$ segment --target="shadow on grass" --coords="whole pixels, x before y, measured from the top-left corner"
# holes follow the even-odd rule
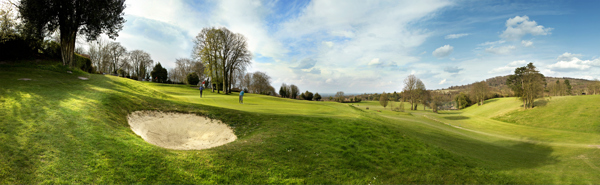
[[[447,116],[443,117],[444,119],[453,120],[462,120],[469,119],[469,117],[463,116]]]
[[[534,107],[542,107],[547,105],[549,101],[545,99],[541,99],[534,102]]]
[[[556,157],[551,154],[555,151],[550,146],[510,140],[503,140],[491,142],[482,141],[477,139],[477,134],[473,133],[466,133],[459,130],[453,131],[454,129],[449,130],[442,127],[437,127],[422,123],[416,120],[414,122],[408,121],[404,121],[399,125],[397,120],[387,120],[397,127],[401,127],[401,130],[405,130],[407,135],[411,135],[420,139],[425,142],[452,152],[460,156],[464,156],[475,165],[478,166],[496,170],[527,169],[536,168],[542,166],[555,164],[560,161]],[[432,124],[439,124],[439,123],[431,121]],[[540,181],[545,177],[539,177]]]
[[[490,103],[498,101],[498,98],[492,98],[494,99],[489,99],[484,101],[484,105],[486,103]]]

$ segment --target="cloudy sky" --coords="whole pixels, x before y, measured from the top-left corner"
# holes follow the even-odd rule
[[[194,38],[203,27],[226,27],[247,37],[250,49],[254,56],[250,72],[263,71],[272,77],[272,84],[277,90],[282,83],[295,84],[303,91],[330,93],[341,91],[352,93],[401,91],[406,76],[413,74],[422,79],[429,90],[466,84],[492,77],[511,74],[515,68],[533,62],[545,76],[593,79],[600,78],[600,23],[599,1],[541,1],[537,2],[412,0],[370,1],[329,0],[299,1],[284,0],[276,1],[253,1],[247,0],[231,1],[128,0],[125,12],[126,23],[117,40],[130,50],[139,49],[147,51],[153,58],[168,68],[173,68],[175,59],[191,56]]]

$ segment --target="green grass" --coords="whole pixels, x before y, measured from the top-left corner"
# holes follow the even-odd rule
[[[540,105],[531,110],[524,111],[519,109],[506,114],[495,117],[495,119],[506,122],[537,127],[576,131],[581,132],[600,133],[600,95],[589,95],[587,96],[571,96],[553,97],[550,99],[540,100],[536,103]]]
[[[195,97],[199,91],[185,86],[144,83],[112,76],[90,75],[76,71],[73,75],[58,67],[51,70],[34,67],[22,67],[1,66],[0,71],[0,179],[0,184],[69,183],[100,183],[104,184],[125,183],[217,183],[221,184],[248,183],[354,183],[358,184],[375,183],[511,183],[513,179],[500,173],[471,165],[467,158],[454,155],[436,146],[422,142],[417,138],[409,137],[404,130],[389,125],[347,105],[328,102],[307,102],[248,94],[243,105],[237,104],[237,96],[206,93],[206,98]],[[179,151],[164,149],[147,143],[130,130],[125,117],[135,110],[158,110],[191,113],[219,119],[233,127],[239,139],[232,143],[207,150],[193,151]],[[86,75],[91,79],[85,82],[77,79],[77,75]],[[31,78],[33,81],[18,81],[19,78]]]
[[[72,74],[64,73],[66,69],[59,66],[0,66],[0,184],[67,183],[121,184],[142,183],[180,184],[201,183],[236,184],[296,183],[317,184],[401,184],[415,183],[438,184],[444,183],[511,184],[535,183],[554,184],[586,184],[600,182],[600,165],[599,150],[588,145],[599,145],[600,137],[597,133],[581,132],[565,128],[543,128],[533,125],[509,123],[490,118],[511,114],[519,108],[519,102],[513,98],[488,100],[484,106],[476,106],[460,111],[446,111],[436,115],[420,106],[418,111],[394,112],[371,101],[349,104],[301,101],[251,94],[245,94],[244,104],[239,104],[237,94],[223,95],[205,91],[205,97],[200,99],[198,90],[185,85],[172,85],[141,82],[111,76],[91,75],[77,71]],[[221,120],[233,128],[238,140],[222,146],[205,150],[189,151],[168,150],[147,143],[129,129],[126,118],[129,113],[138,110],[156,110],[197,114]],[[90,76],[90,81],[80,81],[77,76]],[[19,78],[32,78],[32,81],[18,81]]]

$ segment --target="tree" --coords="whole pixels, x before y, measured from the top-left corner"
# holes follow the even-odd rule
[[[290,94],[291,92],[290,97],[292,99],[296,99],[298,96],[300,92],[299,88],[295,85],[291,84],[293,85],[290,85]]]
[[[429,106],[432,110],[432,112],[436,113],[438,112],[438,108],[441,104],[442,96],[440,93],[434,91],[430,91],[429,93],[431,98],[430,97]]]
[[[572,95],[572,86],[570,84],[569,80],[565,80],[564,82],[567,96],[568,95]]]
[[[249,89],[251,92],[259,94],[274,95],[275,91],[274,89],[270,84],[270,79],[272,78],[265,73],[259,71],[252,74],[251,83],[250,81]]]
[[[458,109],[463,109],[467,107],[471,104],[471,102],[468,96],[462,92],[455,97],[455,99],[457,106]]]
[[[284,83],[283,83],[280,88],[279,93],[282,98],[286,98],[289,97],[288,90],[289,86]]]
[[[196,72],[191,72],[193,73],[189,73],[186,77],[187,81],[186,79],[188,85],[198,85],[200,80],[199,80],[198,76]]]
[[[314,98],[315,101],[320,101],[322,98],[320,94],[319,93],[315,93]]]
[[[160,63],[157,63],[153,69],[151,73],[152,81],[155,82],[164,83],[166,82],[168,77],[168,73],[166,69],[162,67]]]
[[[64,65],[73,65],[73,56],[77,34],[81,34],[86,36],[88,41],[96,40],[99,35],[104,33],[112,39],[115,39],[122,28],[125,21],[123,11],[125,8],[125,0],[80,1],[74,0],[21,0],[18,8],[24,23],[31,26],[32,31],[41,38],[44,33],[52,33],[59,29],[60,36],[61,54]]]
[[[303,93],[304,95],[305,96],[301,99],[308,100],[309,100],[309,101],[313,99],[313,95],[314,96],[312,92],[307,91]]]
[[[141,80],[145,78],[147,74],[151,69],[154,62],[151,58],[150,54],[147,53],[141,50],[135,50],[130,53],[129,57],[133,70],[133,72],[137,78],[137,80]]]
[[[485,81],[481,81],[481,82],[474,83],[471,89],[471,94],[474,99],[477,103],[479,105],[483,105],[483,103],[489,92],[489,87],[487,83]]]
[[[389,101],[387,93],[383,92],[380,97],[379,100],[380,106],[381,104],[384,108],[385,110],[385,108],[388,104],[388,100]]]
[[[511,75],[507,78],[507,84],[523,102],[523,107],[527,109],[528,108],[533,108],[535,99],[542,96],[543,93],[545,77],[540,73],[532,63],[529,63],[527,66],[521,67],[515,69],[515,74]]]
[[[411,110],[414,110],[413,107],[416,102],[417,97],[415,97],[419,94],[416,92],[417,86],[416,87],[418,79],[417,77],[413,75],[409,75],[404,81],[404,86],[403,90],[405,95],[407,96],[407,100],[410,102],[411,106]]]
[[[196,72],[196,73],[201,80],[205,80],[204,79],[205,66],[201,63],[203,62],[193,60],[189,58],[178,58],[175,62],[175,68],[171,69],[171,71],[169,72],[171,80],[175,82],[186,82],[186,78],[187,74],[194,72]]]
[[[110,61],[110,69],[109,71],[113,73],[111,74],[116,74],[118,69],[122,68],[123,64],[124,62],[125,64],[125,60],[124,56],[128,53],[125,47],[123,46],[118,42],[111,42],[106,46],[108,56]]]
[[[416,85],[415,83],[416,88],[413,93],[415,93],[414,99],[415,98],[414,110],[417,110],[418,103],[416,102],[420,102],[424,105],[427,98],[427,94],[426,88],[423,82],[419,79],[417,79]]]
[[[14,14],[13,6],[10,3],[6,2],[0,2],[0,43],[7,40],[13,39],[17,34],[17,27],[18,23],[16,20],[17,17]]]
[[[335,101],[340,102],[344,102],[344,92],[342,91],[338,91],[335,95]]]
[[[231,93],[231,89],[236,71],[239,73],[243,73],[250,64],[252,56],[251,52],[248,49],[246,38],[240,34],[232,32],[226,28],[204,28],[196,37],[194,41],[195,45],[193,54],[195,58],[202,60],[206,67],[207,73],[211,76],[213,83],[217,80],[222,82],[224,93]]]

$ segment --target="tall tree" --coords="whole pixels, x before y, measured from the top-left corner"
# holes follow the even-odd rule
[[[416,98],[415,102],[421,102],[425,107],[425,102],[427,98],[427,91],[425,86],[423,82],[419,79],[417,79],[417,81],[415,85],[416,87],[413,93],[415,93],[415,95],[414,97]],[[419,103],[415,103],[414,106],[414,110],[417,110],[418,104]]]
[[[410,102],[411,106],[411,110],[415,110],[413,109],[418,93],[416,92],[417,90],[417,85],[418,78],[415,76],[411,74],[404,80],[404,84],[403,93],[406,97],[406,99]]]
[[[291,99],[296,99],[298,96],[300,92],[299,88],[296,85],[292,84],[290,86],[290,93],[289,95]]]
[[[535,99],[542,96],[543,93],[545,77],[540,73],[532,63],[529,63],[527,66],[521,67],[515,69],[515,74],[509,76],[507,80],[507,84],[523,102],[523,108],[533,108]]]
[[[110,42],[107,46],[108,55],[110,58],[110,65],[112,74],[116,74],[118,69],[122,67],[125,60],[124,57],[127,53],[127,49],[118,42]]]
[[[288,97],[288,92],[287,94],[288,90],[286,90],[290,87],[284,83],[283,83],[280,88],[279,93],[282,98],[284,98]]]
[[[206,67],[206,69],[213,82],[222,82],[223,89],[226,93],[230,93],[234,78],[235,72],[245,71],[246,67],[250,65],[252,55],[248,48],[246,38],[240,34],[232,32],[226,28],[204,28],[196,37],[194,41],[195,45],[193,54],[195,58],[202,60]]]
[[[133,67],[133,73],[137,76],[137,80],[141,80],[147,77],[147,73],[151,71],[153,66],[152,65],[154,62],[151,58],[150,54],[146,53],[145,51],[139,50],[134,50],[129,55],[131,63]]]
[[[118,36],[118,32],[122,29],[125,19],[123,18],[125,6],[125,0],[21,0],[19,7],[19,11],[25,24],[30,25],[34,32],[40,34],[37,36],[42,37],[43,33],[52,33],[59,29],[60,36],[61,54],[64,65],[73,65],[73,58],[77,34],[81,34],[86,36],[88,41],[96,40],[99,35],[103,33],[113,39]]]
[[[472,96],[479,106],[483,104],[487,95],[489,92],[489,88],[488,84],[484,81],[479,82],[475,83],[474,83],[471,90],[471,94]]]
[[[385,110],[385,108],[388,104],[388,100],[389,101],[387,93],[383,92],[380,97],[379,99],[380,105],[382,105],[384,108]]]

